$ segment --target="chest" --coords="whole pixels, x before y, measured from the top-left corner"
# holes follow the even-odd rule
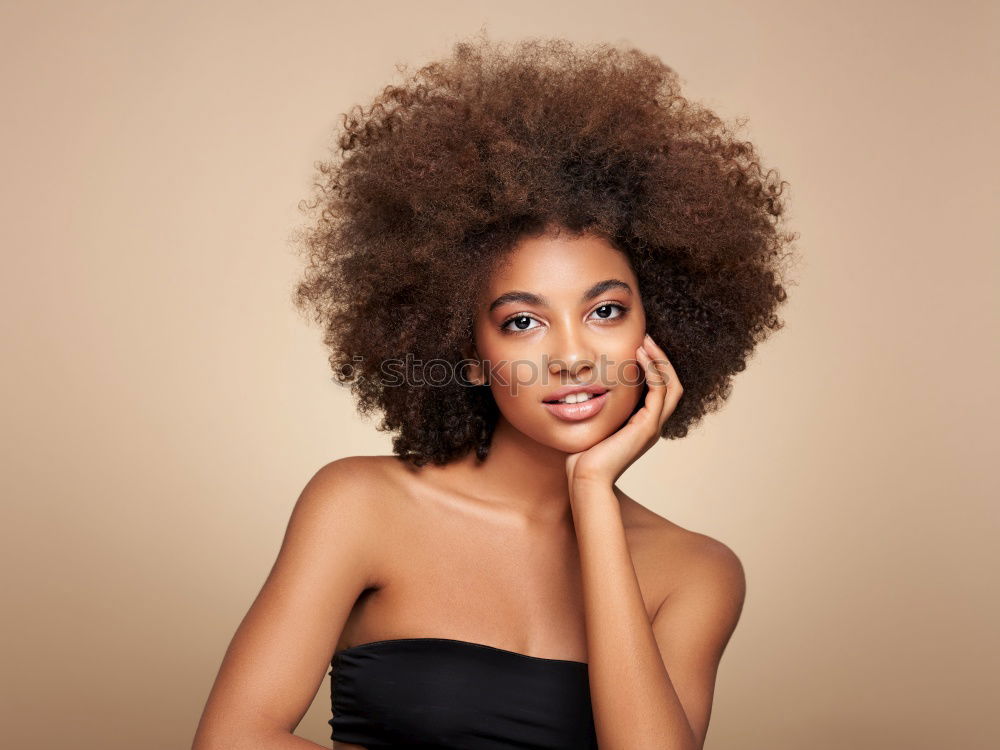
[[[344,627],[337,648],[391,638],[427,636],[451,638],[492,645],[523,654],[579,661],[586,661],[585,604],[578,543],[572,528],[542,531],[506,528],[502,525],[443,518],[431,523],[398,524],[381,545],[383,552],[378,588],[366,591],[356,603]],[[630,554],[650,620],[665,597],[663,569],[654,554],[655,546],[644,528],[626,531]]]

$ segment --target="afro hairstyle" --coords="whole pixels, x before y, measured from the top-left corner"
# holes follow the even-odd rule
[[[378,430],[394,432],[393,452],[417,465],[446,463],[472,450],[484,460],[499,413],[488,386],[472,386],[460,372],[472,339],[473,314],[481,288],[520,238],[550,229],[602,235],[629,258],[638,279],[650,335],[665,349],[684,386],[682,398],[660,432],[663,438],[678,438],[730,395],[732,375],[743,370],[756,345],[784,325],[775,311],[786,298],[784,267],[797,234],[782,231],[784,181],[762,168],[756,148],[711,110],[682,96],[677,74],[654,55],[626,46],[530,38],[506,45],[480,37],[455,43],[450,55],[405,74],[402,83],[387,86],[365,107],[355,105],[342,115],[328,161],[317,161],[312,196],[298,205],[311,219],[295,236],[307,266],[293,293],[294,304],[321,325],[336,381],[351,388],[360,415],[382,414]],[[387,378],[386,362],[448,364],[457,375],[439,383],[397,372]]]

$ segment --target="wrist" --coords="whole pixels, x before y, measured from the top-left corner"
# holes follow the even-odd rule
[[[607,495],[614,496],[613,484],[613,480],[607,477],[587,476],[581,476],[579,477],[574,477],[570,485],[570,492],[571,498],[586,496],[600,496]]]

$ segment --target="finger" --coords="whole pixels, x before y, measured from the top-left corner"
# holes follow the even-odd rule
[[[651,349],[652,359],[655,365],[670,388],[681,389],[679,378],[672,364],[663,349],[657,345],[655,341],[647,334],[645,339],[646,343]]]
[[[683,392],[683,388],[675,369],[663,349],[647,334],[644,341],[644,345],[648,346],[653,352],[651,359],[654,366],[667,385],[667,391],[659,417],[659,423],[661,427],[673,412]]]
[[[639,360],[642,365],[646,380],[650,387],[650,390],[657,389],[661,390],[665,388],[666,384],[663,374],[655,365],[649,353],[644,347],[640,346],[637,350]]]
[[[662,374],[657,370],[648,353],[640,347],[637,351],[639,360],[644,370],[648,386],[644,408],[654,426],[658,423],[666,398],[667,389]]]

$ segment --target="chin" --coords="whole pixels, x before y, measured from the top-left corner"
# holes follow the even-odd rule
[[[610,429],[606,426],[586,425],[581,424],[575,425],[567,424],[557,426],[548,430],[543,434],[530,436],[537,442],[559,451],[569,454],[582,452],[596,445],[615,432],[617,428]]]
[[[569,454],[583,452],[597,444],[607,436],[597,439],[562,440],[554,447],[563,452]]]

